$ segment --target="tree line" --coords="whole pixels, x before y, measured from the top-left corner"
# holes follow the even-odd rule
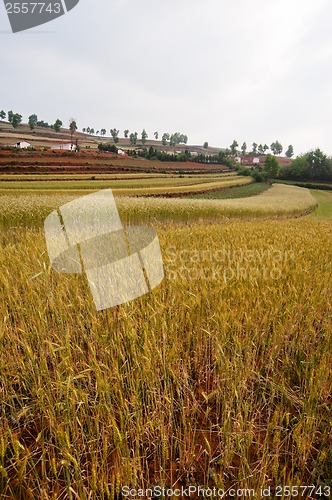
[[[278,140],[274,142],[269,146],[265,144],[252,143],[251,151],[247,146],[245,141],[239,150],[238,141],[234,140],[226,152],[227,155],[234,156],[241,154],[243,156],[249,155],[266,154],[269,148],[274,155],[280,155],[284,148]],[[164,132],[161,137],[162,145],[173,147],[179,144],[188,144],[188,135],[178,132],[172,133]],[[63,123],[59,118],[52,124],[39,120],[36,114],[33,114],[28,117],[28,125],[32,131],[37,127],[50,128],[56,132],[60,132]],[[22,115],[18,113],[14,113],[12,110],[7,112],[0,110],[0,119],[5,120],[7,115],[8,122],[16,129],[22,122]],[[136,146],[138,141],[139,134],[135,132],[130,133],[129,129],[124,129],[124,138],[129,139],[131,146]],[[83,133],[105,136],[107,131],[104,127],[95,132],[94,128],[87,127],[82,129]],[[119,135],[120,131],[115,128],[111,128],[110,133],[115,145],[119,142]],[[141,144],[144,146],[147,142],[148,136],[146,129],[143,129],[140,135]],[[293,146],[289,145],[285,154],[290,159],[294,154]],[[153,135],[156,141],[160,137],[157,130]],[[208,142],[205,141],[203,147],[208,150]],[[76,120],[69,120],[74,121],[76,126],[75,130],[77,130]]]
[[[278,140],[271,143],[270,147],[266,144],[253,142],[251,149],[248,149],[246,142],[243,143],[240,149],[238,149],[239,145],[237,141],[233,140],[232,144],[230,146],[229,150],[231,155],[235,156],[239,154],[243,156],[249,155],[254,156],[259,155],[257,154],[264,155],[270,150],[274,155],[281,155],[284,149],[282,145]],[[294,150],[292,145],[289,145],[285,153],[285,157],[291,158],[294,154]]]
[[[158,160],[163,162],[167,161],[168,162],[185,162],[191,160],[191,156],[190,151],[186,150],[178,154],[169,153],[164,151],[159,151],[151,146],[149,148],[145,148],[141,150],[128,150],[127,153],[130,156],[136,157],[136,156],[145,158],[151,160]]]
[[[332,158],[328,156],[318,148],[305,154],[299,156],[288,166],[283,168],[280,173],[280,177],[283,179],[295,180],[318,181],[323,181],[332,182]]]
[[[182,162],[191,161],[196,163],[211,164],[217,164],[234,168],[235,166],[231,157],[225,152],[221,151],[216,155],[192,155],[188,149],[180,153],[176,154],[169,152],[156,150],[152,145],[148,148],[144,148],[140,150],[132,149],[134,150],[127,150],[127,155],[134,157],[142,157],[146,159],[173,162]],[[117,153],[118,149],[115,145],[100,143],[97,148],[101,151],[105,151]]]
[[[33,130],[37,127],[50,128],[57,132],[60,132],[63,123],[59,118],[52,124],[47,123],[42,120],[38,120],[37,114],[33,114],[28,117],[28,124],[31,130]],[[3,109],[0,112],[0,118],[3,122],[7,116],[7,120],[13,127],[15,130],[22,122],[22,115],[18,113],[15,113],[11,110],[6,113]]]
[[[179,144],[188,144],[188,136],[179,132],[171,133],[166,132],[162,134],[161,141],[163,145],[175,146]],[[137,145],[139,138],[138,132],[132,132],[131,133],[129,129],[125,129],[123,132],[125,139],[129,139],[131,146]],[[87,127],[82,129],[83,133],[100,136],[105,136],[107,132],[105,128],[95,131],[94,128]],[[114,144],[116,144],[119,142],[119,138],[120,130],[114,128],[110,129],[110,134],[113,140]],[[145,145],[149,136],[145,129],[143,129],[140,135],[140,140],[142,145]],[[153,135],[155,140],[159,140],[159,133],[157,130]]]
[[[263,165],[259,164],[254,167],[249,168],[244,166],[238,166],[239,174],[252,176],[257,182],[266,181],[277,178],[285,180],[300,181],[304,182],[309,181],[315,181],[332,182],[332,158],[328,156],[319,149],[315,149],[294,159],[291,164],[281,167],[275,157],[271,154],[267,154]]]
[[[217,164],[230,167],[230,168],[234,167],[234,164],[230,157],[228,156],[222,151],[217,155],[192,155],[188,149],[178,154],[175,154],[163,151],[159,151],[154,148],[151,145],[150,148],[146,148],[138,151],[132,150],[127,151],[127,154],[131,156],[137,156],[152,160],[166,161],[170,162],[174,161],[179,162],[184,162],[189,161],[197,163],[212,164]]]

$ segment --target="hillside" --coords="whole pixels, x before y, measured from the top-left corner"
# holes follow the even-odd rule
[[[32,132],[27,124],[21,124],[14,130],[10,123],[0,122],[0,174],[25,174],[48,173],[62,174],[66,173],[81,174],[129,173],[137,172],[166,173],[207,173],[222,172],[229,169],[219,164],[200,164],[185,161],[171,162],[129,157],[126,155],[120,156],[115,153],[98,151],[98,144],[102,143],[109,144],[114,144],[113,138],[86,134],[78,131],[74,133],[73,142],[79,146],[79,152],[74,154],[69,151],[50,150],[53,146],[71,144],[70,130],[63,128],[58,133],[50,128],[37,127]],[[166,151],[171,154],[183,152],[187,149],[191,153],[215,155],[221,150],[217,148],[205,149],[201,146],[183,145],[176,145],[176,147],[164,146],[161,141],[147,140],[145,147],[151,146],[160,151]],[[126,151],[134,149],[138,150],[142,148],[142,143],[139,139],[135,147],[131,146],[129,139],[120,138],[116,146]],[[7,149],[6,146],[14,146],[20,142],[28,142],[33,149]]]
[[[60,132],[56,132],[50,128],[36,127],[32,132],[27,124],[20,124],[17,129],[13,129],[12,125],[6,122],[0,121],[0,146],[9,146],[23,140],[29,142],[33,148],[49,148],[57,144],[65,143],[69,143],[71,140],[70,130],[62,127]],[[177,151],[181,152],[187,150],[201,154],[205,154],[214,155],[223,149],[220,148],[210,147],[206,149],[201,145],[189,145],[179,144],[175,146],[164,146],[161,141],[147,139],[145,146],[148,147],[153,146],[154,148],[172,153]],[[74,141],[77,141],[81,149],[97,149],[99,143],[108,143],[113,144],[114,142],[111,136],[92,135],[82,132],[76,131],[74,135]],[[119,137],[119,141],[117,147],[126,149],[133,149],[129,139]],[[142,142],[139,138],[135,147],[138,148],[142,147]]]
[[[131,145],[129,138],[119,138],[116,147],[122,151],[121,155],[113,152],[99,151],[98,147],[99,143],[114,145],[114,139],[109,136],[98,136],[76,131],[72,139],[70,129],[62,128],[60,132],[56,132],[51,128],[45,128],[38,125],[32,132],[27,124],[21,124],[15,130],[10,123],[2,121],[0,125],[0,173],[5,174],[65,173],[82,174],[146,172],[155,173],[214,173],[232,169],[232,162],[224,162],[230,166],[223,165],[224,159],[215,163],[196,163],[195,159],[198,155],[209,156],[218,156],[225,148],[209,147],[205,148],[201,145],[178,144],[175,146],[165,145],[159,140],[147,140],[144,145],[139,137],[135,146]],[[266,160],[264,155],[251,155],[242,156],[242,162],[245,167],[251,167],[256,161],[262,164]],[[172,157],[153,159],[143,158],[145,149],[152,146],[158,153],[166,153]],[[283,166],[290,164],[291,160],[284,157],[277,157],[279,164]],[[9,149],[24,141],[28,149]],[[71,142],[80,149],[74,154],[70,151]],[[128,150],[137,152],[137,156],[127,156]],[[57,146],[66,150],[53,150]],[[191,155],[182,155],[187,151]]]

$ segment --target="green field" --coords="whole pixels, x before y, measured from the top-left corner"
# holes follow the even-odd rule
[[[324,191],[312,190],[312,193],[316,199],[318,203],[318,207],[310,216],[315,219],[328,220],[332,220],[332,193]]]
[[[331,191],[332,189],[332,184],[331,182],[311,181],[298,181],[292,180],[294,181],[288,180],[281,180],[279,179],[274,182],[279,182],[285,184],[298,185],[296,186],[302,187],[309,188],[307,189],[324,190]]]
[[[262,193],[271,187],[269,184],[263,183],[252,183],[247,185],[234,187],[227,189],[219,190],[221,191],[203,193],[196,195],[190,195],[190,198],[195,199],[223,199],[244,198],[257,195]]]
[[[332,376],[332,317],[331,294],[332,270],[332,194],[279,184],[264,190],[260,184],[222,189],[229,199],[185,198],[115,197],[122,221],[152,226],[158,231],[166,277],[158,288],[137,300],[97,314],[84,275],[62,275],[50,269],[42,223],[50,211],[83,194],[85,190],[68,191],[7,189],[0,192],[0,389],[1,393],[0,444],[0,491],[3,499],[115,499],[124,484],[145,488],[154,484],[184,486],[190,484],[222,488],[259,488],[264,485],[272,486],[328,485],[332,479],[331,412]],[[164,194],[185,186],[193,179],[164,180]],[[141,179],[132,180],[131,189],[141,189]],[[222,181],[214,179],[204,180],[206,187]]]

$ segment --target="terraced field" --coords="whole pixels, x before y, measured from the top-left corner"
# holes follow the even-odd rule
[[[115,179],[109,180],[105,179],[101,180],[97,179],[93,180],[49,180],[45,181],[37,180],[22,180],[18,181],[14,180],[2,180],[0,183],[0,193],[7,190],[32,191],[91,191],[111,188],[116,195],[149,195],[179,193],[191,193],[197,191],[204,191],[218,189],[225,187],[249,184],[252,182],[252,178],[233,175],[221,176],[206,177],[190,176],[135,179]]]
[[[273,490],[277,485],[329,485],[331,480],[332,308],[332,195],[279,184],[247,198],[219,199],[163,198],[116,196],[121,219],[153,226],[158,231],[166,277],[158,288],[137,300],[97,314],[84,275],[63,275],[50,269],[42,221],[50,211],[87,191],[69,191],[5,189],[0,195],[0,494],[7,499],[116,499],[125,484],[146,488],[154,484],[184,486],[195,483],[204,487],[257,489],[266,484]],[[125,189],[142,189],[138,179]],[[210,186],[222,180],[205,179],[203,185]],[[193,188],[181,180],[180,189]],[[226,192],[251,187],[231,188],[227,183]],[[177,180],[166,189],[178,189]],[[154,185],[144,189],[166,188]]]
[[[181,198],[171,199],[163,197],[138,197],[118,196],[117,203],[120,215],[126,223],[136,223],[149,220],[171,221],[176,222],[195,221],[197,218],[215,220],[233,217],[243,218],[250,217],[286,217],[304,214],[313,210],[317,204],[316,200],[307,189],[291,186],[285,186],[278,184],[259,195],[247,198],[216,200]],[[0,221],[5,227],[9,224],[40,224],[51,210],[81,195],[81,191],[71,192],[66,191],[60,192],[31,191],[26,193],[21,191],[0,193],[0,203],[2,208],[0,214]],[[142,193],[146,194],[148,190],[144,189]]]

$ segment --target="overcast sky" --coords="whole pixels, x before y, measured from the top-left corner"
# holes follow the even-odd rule
[[[151,138],[154,131],[187,133],[190,144],[202,144],[207,140],[211,146],[227,147],[235,139],[241,144],[281,142],[285,149],[292,143],[296,154],[319,147],[332,156],[331,122],[332,118],[332,0],[94,0],[80,0],[79,4],[66,15],[40,27],[23,33],[11,34],[4,5],[0,4],[0,109],[20,112],[26,122],[28,114],[36,113],[38,118],[53,123],[58,117],[67,125],[70,117],[76,117],[79,129],[89,126],[96,129],[117,127],[122,134],[124,129],[140,132],[145,128]]]

